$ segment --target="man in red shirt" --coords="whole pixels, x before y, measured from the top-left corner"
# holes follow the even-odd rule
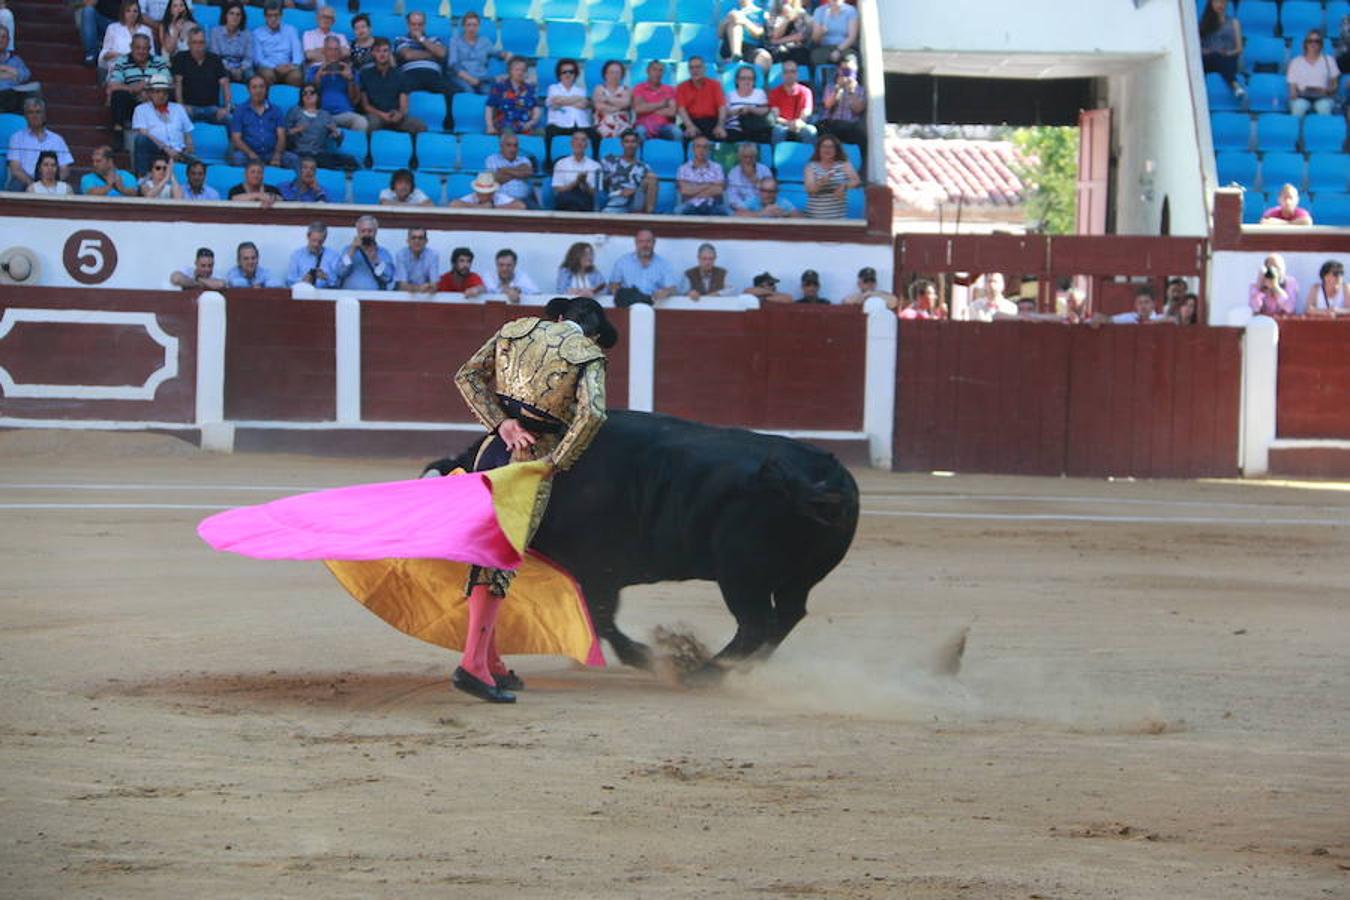
[[[473,252],[468,247],[458,247],[453,250],[451,256],[452,268],[440,276],[437,285],[437,291],[463,293],[466,298],[475,296],[484,292],[485,286],[482,278],[471,270],[471,265],[474,258]]]
[[[687,139],[691,140],[701,134],[713,140],[722,140],[726,138],[725,123],[727,108],[725,96],[719,80],[705,78],[706,68],[704,60],[697,55],[688,60],[690,79],[679,84],[676,90],[677,117]]]
[[[776,143],[785,140],[813,143],[817,135],[816,127],[807,121],[813,111],[814,98],[810,88],[798,82],[798,63],[788,58],[782,64],[782,83],[768,93],[769,104],[777,113],[777,121],[772,128],[772,141]]]

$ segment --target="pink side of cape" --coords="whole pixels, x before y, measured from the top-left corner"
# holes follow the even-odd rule
[[[197,534],[214,549],[262,559],[329,560],[372,560],[392,558],[433,558],[514,570],[522,561],[498,525],[489,481],[481,472],[460,475],[351,486],[292,496],[261,505],[231,509],[201,521]]]

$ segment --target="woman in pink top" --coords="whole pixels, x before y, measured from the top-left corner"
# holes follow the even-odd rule
[[[1279,192],[1277,205],[1263,212],[1259,224],[1264,225],[1290,225],[1309,226],[1313,224],[1312,217],[1308,211],[1299,207],[1299,192],[1292,184],[1286,183]]]
[[[1249,289],[1249,306],[1254,314],[1271,316],[1294,314],[1298,293],[1298,284],[1295,278],[1287,274],[1285,262],[1281,254],[1274,252],[1265,258],[1262,269]]]

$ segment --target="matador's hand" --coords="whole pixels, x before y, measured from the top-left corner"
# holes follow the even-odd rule
[[[528,431],[515,419],[507,419],[498,427],[498,433],[505,443],[509,450],[514,451],[532,446],[536,441],[535,436]]]

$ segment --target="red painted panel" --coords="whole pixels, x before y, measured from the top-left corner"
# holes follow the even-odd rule
[[[739,313],[667,310],[657,312],[655,403],[657,411],[713,423],[761,429],[861,430],[865,366],[866,320],[857,308],[786,306]]]
[[[525,315],[539,314],[540,309],[499,303],[477,304],[408,303],[366,302],[361,306],[362,372],[362,417],[372,421],[472,422],[472,418],[453,382],[454,371],[506,322]],[[627,311],[614,309],[607,314],[619,333],[619,344],[607,354],[607,399],[609,407],[626,408],[628,376]],[[420,335],[423,340],[409,341],[409,335]]]
[[[1350,439],[1350,321],[1316,321],[1282,320],[1280,326],[1277,389],[1277,435],[1283,438],[1317,438]]]
[[[232,296],[227,303],[225,416],[230,419],[259,420],[325,421],[335,419],[336,362],[335,343],[335,308],[330,302],[292,300],[285,292],[261,291],[247,297]]]
[[[86,400],[0,397],[0,415],[19,418],[84,419],[183,423],[195,420],[195,380],[197,349],[197,298],[177,292],[25,287],[6,291],[0,298],[0,316],[7,308],[99,310],[154,313],[160,329],[178,339],[178,376],[161,384],[152,400]],[[0,344],[0,361],[19,382],[98,385],[139,383],[163,361],[163,351],[138,327],[79,325],[22,325],[18,325]]]

